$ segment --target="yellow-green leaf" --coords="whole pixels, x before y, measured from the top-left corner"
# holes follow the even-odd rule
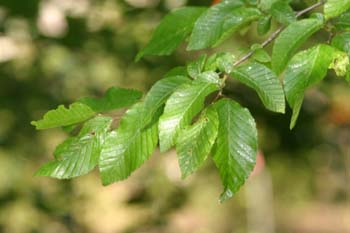
[[[176,144],[176,149],[177,153],[182,176],[184,178],[191,174],[203,164],[209,154],[217,136],[219,123],[218,120],[218,115],[215,108],[210,107],[202,112],[199,120],[192,125],[180,131]]]
[[[95,112],[88,106],[82,103],[77,102],[70,105],[69,108],[65,108],[63,105],[58,106],[58,108],[53,110],[48,111],[43,117],[43,119],[36,121],[31,122],[32,125],[36,126],[36,129],[44,129],[71,125],[85,121],[94,116]]]

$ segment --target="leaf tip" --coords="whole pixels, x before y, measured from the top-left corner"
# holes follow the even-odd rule
[[[134,59],[134,62],[137,62],[135,63],[139,62],[144,55],[144,53],[142,49],[140,52],[138,52]]]
[[[192,173],[188,172],[181,171],[181,179],[184,180]]]
[[[38,121],[31,121],[30,124],[36,128],[37,130],[38,128],[37,129],[38,124]]]
[[[277,111],[278,113],[285,114],[286,112],[285,107],[280,107]]]
[[[293,130],[296,124],[296,122],[295,121],[291,121],[290,124],[289,129],[292,130]]]
[[[221,204],[225,202],[225,201],[233,197],[234,194],[231,190],[227,189],[220,195],[219,202]]]
[[[46,165],[42,166],[38,169],[38,170],[34,172],[33,177],[40,177],[49,176],[43,172],[43,167]]]

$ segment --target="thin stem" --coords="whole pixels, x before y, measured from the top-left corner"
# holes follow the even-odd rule
[[[261,45],[263,48],[270,44],[273,40],[277,38],[278,35],[282,32],[285,27],[283,26],[279,28],[278,28],[275,32],[271,34],[269,38],[262,43]],[[296,13],[296,17],[299,17],[307,13],[324,4],[325,2],[326,1],[321,1],[317,3]],[[242,57],[237,61],[234,64],[234,66],[237,66],[241,64],[250,58],[254,53],[254,51],[250,51]]]
[[[304,9],[298,12],[297,11],[296,17],[299,17],[306,13],[307,13],[318,7],[323,5],[324,3],[325,5],[325,0],[324,2],[323,0],[315,4],[310,6],[310,7]]]

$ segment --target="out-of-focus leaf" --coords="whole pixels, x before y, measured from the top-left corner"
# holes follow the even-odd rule
[[[345,79],[350,85],[350,67],[349,65],[347,73],[345,77]]]
[[[140,59],[145,55],[168,55],[172,53],[192,31],[193,26],[197,19],[207,8],[201,7],[183,7],[172,12],[165,16],[156,29],[150,41],[145,48],[140,51],[136,57],[136,61]]]
[[[217,55],[216,62],[218,70],[222,72],[228,73],[232,72],[232,71],[234,67],[235,57],[233,54],[226,52],[228,53],[220,53]]]
[[[350,71],[349,69],[350,63],[349,59],[349,55],[343,52],[339,51],[338,51],[334,53],[334,58],[332,62],[329,67],[330,69],[334,69],[335,72],[338,77],[342,77],[347,76]]]
[[[296,17],[295,13],[287,1],[283,0],[282,1],[278,1],[272,4],[271,9],[270,7],[270,12],[273,17],[274,18],[279,22],[285,25],[287,25],[295,21],[296,21]]]
[[[70,105],[68,109],[61,105],[56,109],[51,110],[46,113],[41,120],[36,121],[32,121],[31,124],[35,126],[37,130],[38,129],[46,129],[51,128],[71,125],[85,121],[94,116],[95,112],[88,106],[82,103],[77,102]]]
[[[113,118],[99,116],[86,122],[83,127],[78,136],[69,138],[57,147],[54,153],[56,159],[44,165],[36,172],[35,176],[48,176],[60,179],[68,179],[86,174],[94,168],[98,163],[102,146]]]
[[[105,95],[101,98],[93,98],[89,97],[81,98],[81,99],[77,101],[85,104],[90,107],[93,111],[98,112],[104,112],[122,108],[130,106],[137,102],[142,96],[142,92],[135,90],[125,89],[123,88],[113,87],[109,89],[108,89]]]
[[[224,190],[220,197],[220,201],[224,201],[234,195],[244,183],[255,166],[257,150],[257,132],[255,122],[248,109],[242,107],[237,103],[228,99],[223,99],[214,104],[219,117],[219,129],[216,143],[213,149],[213,158],[216,165],[219,170],[222,182],[224,186]]]
[[[194,26],[187,49],[190,50],[197,50],[206,48],[216,46],[226,39],[236,31],[243,26],[248,24],[260,16],[260,12],[255,8],[251,8],[241,7],[242,3],[239,1],[224,1],[210,8],[203,14],[199,17]]]
[[[175,144],[179,131],[190,124],[194,116],[202,110],[206,96],[219,89],[219,76],[214,72],[204,72],[197,79],[188,84],[184,84],[177,89],[169,98],[164,109],[164,114],[160,117],[159,128],[160,150],[164,152],[171,148]]]
[[[186,76],[188,75],[187,70],[187,68],[183,66],[180,66],[173,68],[164,75],[164,78],[175,76]]]
[[[208,58],[204,68],[205,71],[216,71],[218,70],[222,72],[229,73],[231,72],[234,66],[233,65],[235,61],[235,57],[232,53],[224,52],[219,52],[221,53],[216,53],[212,55]]]
[[[249,5],[257,6],[258,2],[258,0],[244,0],[245,3]]]
[[[195,78],[202,72],[206,61],[206,54],[203,54],[196,60],[192,62],[187,65],[187,71],[190,77]]]
[[[211,150],[216,138],[218,131],[218,125],[219,125],[217,112],[213,107],[209,107],[202,113],[200,118],[197,122],[181,131],[180,132],[176,144],[176,149],[178,156],[179,164],[181,169],[182,177],[185,178],[199,168],[203,163],[206,159]]]
[[[253,62],[253,63],[242,65],[232,71],[231,76],[240,81],[255,90],[266,107],[268,109],[275,112],[285,113],[285,100],[282,86],[279,80],[275,74],[271,70],[265,66],[261,64]]]
[[[342,33],[338,34],[333,38],[331,43],[333,47],[334,47],[349,54],[350,54],[350,32],[344,32],[346,33]]]
[[[325,18],[327,19],[334,18],[340,15],[346,11],[350,8],[350,0],[327,0],[327,1],[324,6],[324,10]]]
[[[108,134],[102,149],[99,164],[100,172],[103,185],[107,185],[127,178],[134,171],[142,165],[151,155],[156,147],[158,142],[157,131],[157,125],[159,114],[156,114],[151,124],[146,128],[144,128],[143,121],[144,111],[144,107],[142,103],[138,103],[128,110],[122,118],[118,129]]]
[[[321,80],[326,76],[328,68],[333,59],[334,49],[327,45],[322,44],[300,52],[294,56],[288,65],[285,73],[284,84],[284,89],[287,100],[289,104],[293,110],[293,114],[290,126],[291,130],[294,127],[299,114],[302,103],[304,97],[304,93],[307,88],[315,84]]]
[[[262,48],[259,48],[254,50],[254,54],[252,56],[253,59],[259,62],[263,63],[267,63],[271,61],[271,58],[269,54]]]
[[[338,17],[333,20],[333,24],[336,28],[336,29],[340,30],[344,30],[349,31],[350,29],[350,11],[347,11]]]
[[[266,11],[266,12],[270,10],[272,6],[275,2],[282,1],[280,0],[259,0],[258,5],[258,7],[264,11]]]
[[[257,31],[259,35],[263,35],[265,34],[270,30],[271,26],[271,17],[269,14],[268,16],[264,16],[259,18],[259,19],[257,27]]]
[[[306,41],[309,37],[317,31],[322,28],[323,24],[323,20],[316,18],[308,18],[310,19],[305,19],[292,23],[283,31],[281,33],[277,38],[274,44],[271,63],[272,63],[272,68],[278,76],[285,68],[288,62],[291,58],[294,53],[300,45]]]

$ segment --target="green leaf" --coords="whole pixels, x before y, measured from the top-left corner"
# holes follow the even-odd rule
[[[180,66],[173,68],[164,75],[164,79],[165,78],[173,76],[186,76],[184,77],[188,76],[187,69],[187,68],[183,66]]]
[[[234,67],[235,57],[233,54],[227,52],[217,53],[216,63],[218,70],[222,72],[228,73],[232,72],[232,71]]]
[[[271,17],[269,14],[268,16],[264,16],[259,18],[259,19],[257,27],[257,31],[259,35],[263,35],[265,34],[270,30],[271,26]]]
[[[295,55],[289,63],[285,73],[284,84],[284,89],[287,100],[289,104],[293,110],[293,114],[290,126],[291,130],[294,127],[299,114],[303,99],[305,90],[309,87],[319,82],[326,76],[328,68],[333,59],[334,49],[327,45],[319,45],[307,50],[302,51]]]
[[[310,19],[305,19],[292,23],[283,31],[281,33],[277,38],[274,45],[272,54],[272,58],[271,62],[272,64],[272,68],[278,76],[285,68],[289,60],[301,44],[305,42],[309,37],[317,31],[322,28],[323,24],[322,20],[315,18],[308,18]]]
[[[220,198],[221,202],[233,196],[244,183],[252,171],[256,163],[257,145],[257,132],[255,122],[248,109],[242,107],[237,103],[228,99],[222,99],[214,105],[217,110],[219,118],[219,127],[217,139],[213,152],[213,159],[219,171],[224,186],[224,190]]]
[[[151,155],[156,147],[158,142],[157,131],[157,118],[160,114],[156,114],[151,124],[146,128],[144,128],[143,121],[143,117],[145,113],[143,104],[141,103],[135,105],[125,113],[121,120],[119,128],[115,131],[113,131],[107,136],[101,152],[99,163],[100,172],[103,185],[107,185],[127,178],[134,171],[142,165]]]
[[[75,143],[79,140],[77,137],[69,137],[63,142],[57,146],[56,147],[53,154],[54,154],[54,158],[58,160],[61,159],[62,159],[62,155],[64,155],[66,151],[68,151],[70,150],[70,146]]]
[[[224,1],[218,4],[217,4],[210,8],[204,13],[199,17],[194,26],[187,49],[190,50],[197,50],[216,46],[226,39],[236,31],[242,27],[248,24],[260,16],[260,12],[255,8],[249,8],[241,7],[242,3],[235,1]]]
[[[268,109],[275,112],[285,113],[285,100],[282,86],[279,80],[275,74],[271,70],[265,66],[261,64],[253,62],[254,63],[247,64],[240,66],[234,70],[231,74],[232,77],[240,81],[255,90],[266,107]]]
[[[244,0],[245,3],[249,5],[257,6],[258,2],[258,0]]]
[[[145,48],[140,51],[136,57],[137,61],[145,55],[168,55],[172,53],[192,31],[193,26],[197,19],[207,8],[201,7],[183,7],[172,12],[165,16],[156,29],[150,41]]]
[[[165,103],[170,95],[181,85],[192,82],[191,81],[191,80],[185,76],[179,75],[175,75],[177,76],[170,76],[160,80],[154,84],[150,90],[147,94],[144,101],[144,105],[145,111],[143,119],[145,125],[149,123],[151,120],[153,116]]]
[[[43,119],[36,121],[32,121],[31,124],[35,126],[37,130],[44,129],[71,125],[85,121],[94,116],[95,112],[88,106],[82,103],[72,103],[67,110],[62,104],[56,109],[48,111],[43,117]]]
[[[263,63],[267,63],[271,61],[271,58],[269,54],[262,48],[255,50],[253,55],[252,58],[257,61]]]
[[[193,81],[189,84],[184,84],[177,89],[169,98],[167,102],[164,110],[164,114],[160,117],[159,126],[160,150],[164,152],[171,148],[175,144],[179,131],[184,128],[191,123],[194,116],[195,116],[202,110],[206,96],[215,91],[219,89],[219,79],[218,75],[214,72],[201,74],[197,79]]]
[[[346,11],[350,8],[350,0],[327,0],[327,1],[324,6],[324,12],[326,20],[331,19],[329,18],[334,18],[340,15]]]
[[[261,9],[263,11],[269,11],[274,3],[282,0],[259,0],[258,5],[259,9]]]
[[[98,163],[101,150],[110,125],[112,122],[112,118],[99,116],[86,122],[83,127],[78,136],[69,138],[57,147],[54,153],[55,157],[55,160],[48,163],[43,166],[36,172],[35,176],[48,176],[60,179],[68,179],[86,174],[92,170]]]
[[[350,29],[350,10],[341,15],[337,18],[333,20],[333,24],[336,28],[336,29],[340,30],[344,30],[349,31]]]
[[[296,17],[295,13],[287,1],[283,0],[282,1],[278,1],[272,4],[271,9],[270,7],[270,12],[273,17],[274,18],[279,22],[285,25],[287,25],[295,21],[296,21]]]
[[[338,34],[333,38],[331,43],[333,47],[334,47],[349,54],[350,54],[350,32],[344,32],[346,33],[342,33]]]
[[[234,64],[235,60],[236,60],[234,55],[230,53],[226,52],[219,52],[221,53],[216,53],[212,55],[208,58],[204,68],[205,71],[216,71],[218,70],[222,72],[229,73],[231,72],[234,66]]]
[[[206,61],[206,54],[203,54],[196,60],[192,62],[187,65],[187,71],[190,77],[195,78],[202,72]]]
[[[180,132],[176,144],[176,149],[178,156],[179,163],[182,175],[182,178],[185,178],[192,173],[202,165],[210,152],[213,145],[217,136],[219,123],[218,120],[218,115],[216,111],[213,107],[209,107],[202,113],[199,120],[194,124],[186,128]]]
[[[69,134],[74,133],[74,129],[75,130],[78,128],[79,124],[72,124],[74,125],[62,126],[62,130],[66,133]]]
[[[109,89],[108,89],[105,95],[101,98],[93,98],[89,97],[81,98],[81,99],[77,101],[85,104],[90,107],[93,111],[98,112],[104,112],[122,108],[130,106],[137,102],[142,96],[142,92],[135,90],[125,89],[123,88],[113,87]]]

